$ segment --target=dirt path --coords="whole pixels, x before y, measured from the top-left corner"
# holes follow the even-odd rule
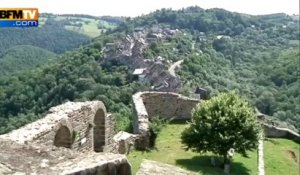
[[[180,66],[183,61],[184,60],[180,60],[176,62],[171,65],[168,70],[172,76],[176,77],[176,73],[175,72],[176,68]]]

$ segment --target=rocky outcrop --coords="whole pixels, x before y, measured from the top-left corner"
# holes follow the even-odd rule
[[[155,161],[147,160],[143,160],[139,170],[138,169],[137,175],[196,175],[197,173],[190,172],[174,166],[168,164],[160,163]]]

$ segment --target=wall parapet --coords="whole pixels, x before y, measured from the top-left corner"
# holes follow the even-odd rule
[[[201,102],[197,99],[186,97],[177,93],[169,92],[146,91],[144,92],[138,92],[132,96],[133,102],[133,124],[134,134],[139,135],[139,139],[137,139],[136,143],[136,147],[144,149],[149,147],[150,143],[149,139],[150,135],[149,128],[149,124],[151,117],[158,116],[165,119],[177,119],[187,120],[191,119],[191,113],[193,108]],[[275,138],[284,138],[292,140],[300,144],[300,135],[292,130],[285,128],[281,128],[273,126],[263,123],[262,125],[266,137]]]
[[[0,138],[11,140],[21,144],[28,143],[36,143],[46,145],[51,145],[62,146],[83,152],[95,150],[96,143],[100,150],[104,151],[107,150],[104,145],[108,145],[111,142],[114,132],[113,133],[114,123],[112,114],[107,114],[105,106],[101,101],[89,101],[87,102],[67,102],[61,105],[51,108],[48,112],[46,116],[36,121],[11,132],[0,136]],[[95,121],[102,122],[97,124]],[[97,138],[97,142],[95,142],[95,138]]]
[[[56,174],[65,175],[107,174],[131,175],[131,166],[127,159],[125,155],[116,154],[108,153],[92,153],[94,152],[83,153],[61,147],[60,148],[52,146],[36,144],[21,144],[14,142],[10,140],[6,140],[0,139],[0,174],[27,174],[56,175]]]
[[[284,138],[292,140],[300,144],[300,135],[297,133],[291,130],[286,128],[282,128],[274,126],[264,123],[263,124],[263,125],[265,137],[274,138]]]
[[[134,134],[139,135],[139,139],[136,142],[136,147],[144,149],[150,147],[150,143],[149,136],[150,138],[149,124],[151,117],[158,116],[165,119],[182,120],[186,120],[191,118],[191,111],[196,105],[200,103],[199,99],[195,99],[183,96],[183,95],[171,92],[162,92],[146,91],[144,92],[138,92],[132,96],[133,102],[133,122]]]

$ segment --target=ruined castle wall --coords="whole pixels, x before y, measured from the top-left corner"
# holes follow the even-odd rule
[[[12,141],[0,139],[0,174],[20,174],[57,175],[66,175],[64,174],[73,175],[95,175],[99,174],[104,175],[110,174],[127,175],[131,175],[131,167],[125,155],[106,153],[98,153],[88,152],[82,153],[66,148],[35,144],[19,144]]]
[[[298,143],[300,144],[300,135],[297,133],[286,128],[281,128],[273,126],[267,124],[263,124],[264,129],[264,133],[266,137],[273,138],[284,138],[288,139],[293,140]]]
[[[21,144],[33,142],[34,141],[44,137],[51,137],[52,142],[50,143],[53,143],[53,139],[55,135],[56,130],[58,130],[61,124],[62,125],[63,124],[69,126],[67,127],[71,127],[71,126],[65,114],[58,115],[54,114],[49,114],[43,118],[32,123],[26,125],[17,130],[13,130],[12,132],[0,136],[1,138],[11,140]],[[45,142],[46,145],[49,142]]]
[[[64,170],[62,174],[71,175],[88,175],[86,174],[96,175],[101,174],[106,175],[130,175],[132,174],[131,167],[127,159],[124,155],[106,153],[104,154],[96,154],[84,155],[84,158],[79,159],[79,161],[75,160],[73,165],[69,163],[71,162],[64,163],[57,166],[63,169],[65,169]]]
[[[134,105],[133,114],[133,125],[135,134],[139,135],[139,137],[136,141],[136,147],[141,148],[145,148],[149,147],[150,143],[149,120],[151,117],[156,116],[167,119],[190,119],[192,109],[201,101],[197,100],[182,96],[182,95],[170,92],[151,92],[148,91],[144,92],[139,92],[133,95],[133,101]]]
[[[70,141],[70,146],[64,146],[72,149],[84,152],[85,151],[92,151],[95,145],[94,135],[100,135],[96,137],[96,142],[101,142],[102,146],[100,144],[101,150],[99,151],[104,151],[104,145],[108,144],[111,139],[112,141],[113,134],[113,130],[114,126],[113,116],[107,115],[105,106],[102,102],[98,101],[92,101],[90,102],[68,102],[59,106],[51,108],[48,113],[45,117],[35,122],[29,124],[17,130],[15,130],[7,134],[0,136],[0,137],[15,141],[19,143],[30,143],[30,142],[47,145],[54,145],[56,139],[60,139],[63,145],[68,145]],[[96,126],[94,121],[97,113],[97,110],[100,115],[99,117],[104,121],[103,126]],[[59,133],[58,132],[63,126],[65,132]],[[100,128],[99,132],[94,132],[96,127]]]
[[[104,104],[98,100],[93,102],[87,102],[83,103],[79,102],[75,103],[70,102],[66,104],[58,106],[54,108],[50,109],[50,112],[56,113],[60,113],[64,112],[71,126],[70,128],[72,143],[71,149],[82,151],[89,151],[93,150],[93,146],[94,142],[93,139],[93,135],[94,127],[93,120],[96,114],[97,110],[103,109],[106,115],[106,110]],[[55,135],[57,131],[57,126],[56,128],[43,136],[38,138],[35,142],[40,143],[46,143],[49,145],[53,145],[53,140],[55,139]],[[58,127],[64,124],[63,123],[59,123]],[[74,110],[68,110],[72,108]]]
[[[106,118],[105,131],[106,135],[105,133],[105,141],[106,143],[104,148],[104,152],[108,152],[117,153],[119,152],[115,150],[113,146],[112,146],[114,142],[113,143],[113,138],[115,135],[116,134],[115,129],[115,119],[113,115],[112,114],[108,114]]]
[[[196,100],[181,96],[181,95],[173,93],[163,93],[157,92],[159,93],[151,93],[143,94],[142,96],[143,102],[147,111],[149,117],[158,116],[167,119],[190,119],[191,117],[191,113],[192,109],[200,102]]]

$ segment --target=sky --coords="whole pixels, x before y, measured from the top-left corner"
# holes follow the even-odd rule
[[[295,14],[299,14],[299,0],[0,0],[0,8],[5,8],[9,7],[13,8],[22,7],[38,7],[40,12],[48,12],[58,14],[87,14],[97,16],[109,15],[112,16],[129,16],[133,17],[155,11],[157,9],[166,8],[179,9],[185,7],[196,5],[206,9],[211,8],[222,8],[230,11],[256,15],[275,13],[286,13],[290,15]]]

